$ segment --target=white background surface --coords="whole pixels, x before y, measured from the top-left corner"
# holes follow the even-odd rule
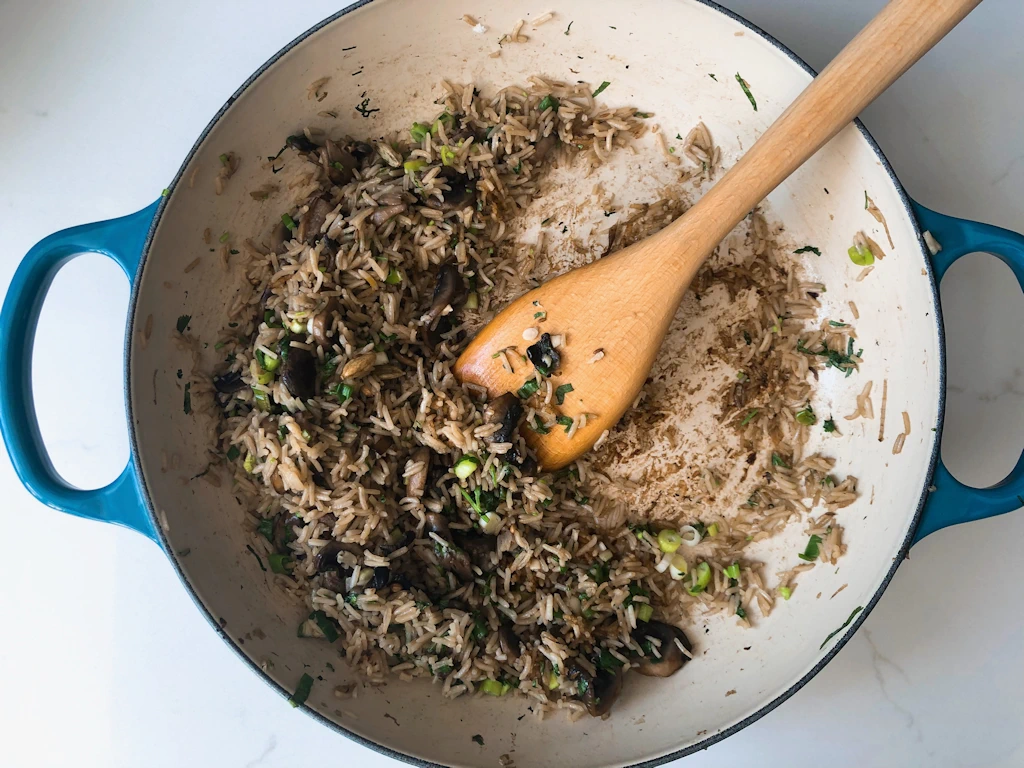
[[[314,765],[394,766],[392,762],[329,731],[278,698],[210,631],[155,545],[131,532],[67,517],[40,506],[22,489],[4,453],[1,459],[3,545],[0,568],[0,766],[216,766],[226,768]],[[0,0],[0,285],[6,286],[20,258],[39,238],[66,226],[126,214],[150,203],[171,178],[204,125],[236,87],[281,46],[340,6],[325,0],[139,3],[128,0]],[[686,761],[685,766],[793,766],[827,763],[831,768],[889,766],[1024,766],[1024,624],[1018,586],[1024,582],[1024,513],[940,531],[916,547],[865,626],[836,659],[795,698],[743,732]],[[1024,8],[1018,0],[988,0],[863,116],[910,193],[932,208],[1024,231],[1024,47]],[[128,454],[121,399],[121,349],[128,286],[116,267],[97,255],[76,260],[59,275],[40,324],[34,367],[43,430],[57,465],[72,482],[93,488],[115,477]],[[942,288],[948,335],[950,389],[943,455],[957,476],[976,485],[996,482],[1011,468],[1024,440],[1024,301],[1008,270],[988,257],[968,257],[951,270]],[[880,0],[728,0],[729,7],[764,27],[819,70],[881,5]]]

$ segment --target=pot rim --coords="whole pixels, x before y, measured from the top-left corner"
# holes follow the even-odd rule
[[[889,569],[875,592],[844,634],[815,666],[787,688],[742,720],[693,744],[652,759],[630,764],[627,768],[652,768],[706,749],[753,724],[796,694],[830,662],[857,632],[890,584],[900,564],[906,559],[922,514],[939,457],[945,409],[946,375],[945,339],[938,285],[921,228],[912,208],[910,199],[881,148],[858,117],[853,123],[875,155],[896,190],[917,237],[919,251],[928,277],[938,335],[938,398],[935,433],[924,484],[908,531]],[[132,283],[124,350],[124,388],[129,430],[131,461],[135,465],[140,495],[160,544],[169,558],[178,577],[195,604],[214,630],[245,664],[282,697],[288,699],[293,694],[270,677],[223,628],[204,603],[188,578],[159,521],[141,466],[138,436],[136,432],[130,385],[131,346],[137,314],[140,281],[156,231],[171,195],[167,194],[161,199],[149,229]],[[375,0],[357,0],[352,4],[312,26],[277,51],[232,94],[205,127],[185,157],[168,190],[172,192],[181,180],[188,165],[215,126],[239,97],[285,55],[322,29]],[[304,712],[325,726],[374,751],[399,761],[427,768],[445,768],[442,764],[409,755],[367,738],[336,723],[310,707],[302,706]],[[711,0],[691,0],[727,17],[767,42],[813,78],[819,74],[785,45],[752,22]]]

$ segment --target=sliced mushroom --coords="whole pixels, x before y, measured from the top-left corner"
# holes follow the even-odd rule
[[[389,567],[385,566],[378,566],[373,569],[373,575],[367,585],[368,588],[375,589],[382,589],[388,585],[391,581],[391,572]]]
[[[292,396],[303,401],[313,398],[315,394],[316,370],[316,358],[307,350],[297,347],[286,346],[288,341],[284,339],[279,349],[279,355],[283,360],[281,379]]]
[[[644,650],[644,654],[640,659],[636,671],[643,675],[657,677],[668,677],[678,671],[689,659],[681,650],[675,641],[678,640],[688,652],[692,651],[692,647],[686,635],[677,627],[657,621],[650,621],[637,628],[633,633],[633,638]],[[660,656],[656,655],[648,636],[660,641],[657,651]]]
[[[406,211],[407,207],[403,202],[398,204],[390,205],[380,207],[371,214],[369,218],[374,225],[379,227],[384,225],[390,219]]]
[[[491,401],[485,409],[484,414],[485,421],[492,424],[496,423],[501,425],[499,430],[490,436],[489,441],[499,443],[512,442],[514,432],[517,427],[523,411],[520,399],[514,394],[509,392]]]
[[[534,155],[531,158],[536,162],[542,162],[556,145],[556,139],[554,135],[549,135],[542,138],[536,142]]]
[[[443,201],[438,205],[442,211],[456,211],[472,205],[475,201],[477,193],[475,183],[471,181],[465,176],[460,174],[448,181],[449,190],[443,193]]]
[[[303,134],[289,135],[286,140],[286,146],[301,153],[307,153],[315,151],[318,148],[316,144]]]
[[[542,376],[549,376],[559,367],[561,362],[559,352],[554,348],[550,333],[544,333],[538,341],[527,348],[527,357]]]
[[[379,456],[386,454],[395,443],[394,439],[389,435],[376,435],[374,441],[371,446],[375,453]]]
[[[490,555],[496,551],[496,537],[476,532],[469,531],[453,533],[453,541],[474,560],[480,564],[486,564]]]
[[[304,521],[296,515],[290,514],[278,514],[274,519],[272,529],[272,542],[276,551],[283,554],[287,549],[287,545],[297,537],[292,526],[299,525],[303,525]]]
[[[311,245],[319,236],[328,215],[334,210],[330,202],[319,196],[311,202],[307,211],[301,217],[298,225],[296,239]]]
[[[340,566],[338,559],[339,555],[343,552],[347,552],[357,557],[362,557],[362,551],[358,545],[348,542],[340,542],[336,540],[331,540],[320,549],[315,555],[313,560],[317,573],[326,573],[333,570],[337,570]]]
[[[320,150],[320,162],[331,182],[338,185],[347,184],[353,177],[353,173],[358,167],[360,161],[338,143],[328,139]]]
[[[412,543],[415,539],[415,534],[411,531],[407,531],[400,536],[397,541],[390,544],[385,545],[381,547],[381,552],[382,556],[388,556],[394,552]]]
[[[502,625],[498,632],[499,646],[509,661],[513,663],[519,659],[520,655],[520,641],[514,630],[508,625]]]
[[[241,372],[236,371],[227,373],[221,376],[214,376],[213,381],[216,390],[222,393],[231,394],[245,388],[245,382],[243,381]]]
[[[332,345],[332,341],[329,336],[335,315],[337,314],[337,301],[335,297],[331,297],[324,308],[313,317],[310,326],[311,334],[318,345],[322,346],[326,349]]]
[[[470,559],[466,552],[457,547],[452,543],[444,545],[434,539],[434,551],[443,567],[453,572],[463,580],[471,579],[473,575]],[[448,542],[452,541],[447,519],[439,513],[427,513],[426,518],[426,532],[436,534]]]
[[[406,497],[421,498],[425,492],[432,454],[432,451],[426,447],[420,447],[413,452],[410,458],[413,463],[420,463],[421,467],[412,474],[405,478],[406,490]]]
[[[425,329],[423,335],[424,344],[430,353],[434,353],[440,345],[445,341],[444,336],[452,330],[452,324],[450,318],[446,316],[440,318],[435,325],[428,325]]]
[[[434,289],[430,308],[425,317],[428,324],[433,325],[435,320],[441,317],[446,307],[454,305],[464,292],[464,284],[461,276],[455,264],[448,263],[440,267],[436,276]]]
[[[270,236],[270,250],[274,253],[279,253],[283,251],[285,243],[289,240],[290,236],[289,230],[281,219],[273,229]]]
[[[574,663],[568,667],[567,673],[569,678],[576,681],[579,698],[584,704],[589,714],[595,717],[601,717],[609,712],[613,704],[620,694],[622,689],[623,678],[622,669],[611,671],[603,669],[598,669],[595,675],[591,675],[580,665]]]
[[[358,141],[347,138],[341,145],[342,149],[349,153],[359,160],[365,159],[373,154],[373,148],[369,143]]]

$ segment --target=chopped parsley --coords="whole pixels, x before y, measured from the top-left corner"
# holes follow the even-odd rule
[[[560,405],[564,404],[565,397],[568,393],[573,391],[574,389],[571,383],[567,383],[556,387],[555,394],[557,404]]]
[[[798,555],[800,559],[808,562],[812,562],[818,559],[820,548],[819,546],[822,540],[820,536],[815,534],[810,536],[808,543],[804,552]]]
[[[592,97],[596,97],[609,87],[611,83],[608,81],[603,81],[597,89],[593,92]]]
[[[473,510],[478,516],[491,513],[496,511],[501,502],[501,498],[497,493],[490,491],[484,491],[479,488],[474,489],[474,492],[471,496],[466,489],[460,487],[460,491]]]
[[[819,648],[819,650],[823,649],[825,645],[834,637],[848,627],[856,616],[863,610],[863,606],[857,606],[852,612],[844,624],[827,636]]]
[[[801,254],[809,252],[813,253],[817,256],[821,256],[821,250],[814,246],[809,245],[796,249],[793,254]]]
[[[313,685],[313,679],[309,674],[303,673],[297,686],[295,692],[288,700],[292,707],[298,707],[306,702],[309,696]]]
[[[561,426],[565,427],[565,432],[569,433],[574,422],[572,418],[564,415],[560,415],[556,417],[556,422]]]
[[[798,340],[797,345],[797,351],[808,355],[826,357],[826,361],[825,368],[834,367],[844,372],[847,377],[855,370],[856,366],[852,359],[853,355],[853,337],[848,338],[848,346],[846,354],[823,345],[822,351],[816,352],[809,349],[805,346],[802,340]],[[857,352],[856,356],[861,357],[862,349]]]
[[[833,419],[831,417],[823,422],[823,428],[824,432],[829,433],[833,433],[837,431],[836,425]]]
[[[471,740],[481,746],[484,746],[484,740],[481,734],[476,734],[471,737]]]
[[[756,101],[747,83],[737,71],[735,78],[740,85],[744,93],[750,102],[755,113],[758,109]]]
[[[192,318],[192,315],[180,315],[177,320],[176,327],[179,334],[183,334],[187,328]]]
[[[192,411],[190,389],[192,383],[186,383],[184,390],[183,407],[184,412],[186,415],[190,415]]]

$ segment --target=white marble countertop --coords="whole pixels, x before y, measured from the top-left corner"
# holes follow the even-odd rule
[[[328,730],[286,704],[243,665],[206,625],[156,546],[135,533],[60,515],[39,505],[20,486],[4,453],[0,476],[9,493],[0,511],[7,543],[0,561],[0,691],[0,762],[6,766],[289,767],[306,764],[385,766],[392,762]],[[8,0],[0,4],[0,280],[5,287],[19,259],[40,237],[67,226],[124,214],[148,204],[171,177],[204,125],[238,84],[286,42],[339,7],[330,0],[140,3],[129,0]],[[864,627],[836,659],[797,696],[748,729],[686,761],[686,766],[792,766],[823,762],[834,768],[877,766],[1024,766],[1024,619],[1017,586],[1024,582],[1024,513],[941,531],[916,546]],[[1024,99],[1024,17],[1019,0],[988,0],[863,116],[911,194],[932,208],[1024,231]],[[95,488],[117,475],[127,457],[119,362],[128,289],[114,264],[91,255],[62,271],[46,306],[36,345],[35,375],[45,434],[56,464],[72,482]],[[989,257],[970,257],[955,265],[942,286],[949,345],[949,409],[942,453],[959,478],[977,485],[996,482],[1012,467],[1024,438],[1024,300],[1006,268]],[[881,5],[881,0],[726,0],[727,5],[770,31],[819,69]]]

